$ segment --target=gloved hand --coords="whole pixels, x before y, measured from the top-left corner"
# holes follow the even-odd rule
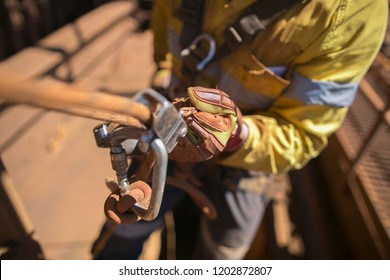
[[[222,152],[227,151],[231,152],[239,147],[243,143],[242,129],[244,126],[241,119],[241,113],[229,96],[225,93],[217,89],[198,87],[190,87],[187,91],[188,97],[174,99],[173,102],[178,109],[183,113],[183,117],[188,126],[188,134],[178,144],[170,154],[170,158],[178,162],[194,162],[205,161]]]

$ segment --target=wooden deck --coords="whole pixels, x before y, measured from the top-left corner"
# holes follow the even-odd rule
[[[92,130],[100,121],[81,118],[22,105],[13,105],[0,112],[0,150],[1,158],[30,219],[47,259],[91,259],[90,248],[104,221],[103,204],[108,192],[104,184],[105,176],[114,176],[110,163],[108,150],[101,149],[96,146]],[[129,15],[134,7],[130,1],[117,1],[102,6],[45,38],[35,47],[25,49],[0,64],[0,66],[20,73],[21,83],[25,78],[40,77],[70,82],[76,87],[91,91],[102,90],[113,93],[131,94],[148,87],[149,78],[153,70],[151,50],[151,33],[135,33],[136,23]],[[71,58],[66,61],[65,56]]]

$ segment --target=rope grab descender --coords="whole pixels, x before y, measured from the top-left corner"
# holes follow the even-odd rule
[[[143,128],[127,126],[115,123],[104,122],[94,128],[93,132],[97,146],[103,148],[109,148],[112,167],[116,174],[116,182],[106,182],[112,191],[104,206],[105,214],[109,219],[118,224],[123,223],[133,223],[141,219],[148,221],[155,219],[159,212],[165,185],[168,162],[168,155],[173,149],[181,138],[187,134],[187,126],[178,110],[162,95],[152,89],[145,89],[136,94],[132,99],[150,108],[152,118]],[[151,176],[151,188],[148,183]]]

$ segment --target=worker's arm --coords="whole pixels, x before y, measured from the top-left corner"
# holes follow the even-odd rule
[[[267,111],[244,117],[244,121],[249,129],[249,134],[243,146],[230,156],[218,159],[220,163],[230,166],[280,173],[293,169],[298,169],[305,165],[311,158],[315,157],[323,150],[327,143],[327,138],[340,127],[353,100],[360,81],[366,72],[378,52],[384,37],[387,21],[387,1],[367,1],[367,5],[362,8],[350,4],[339,12],[332,26],[312,42],[294,62],[290,77],[291,83]]]

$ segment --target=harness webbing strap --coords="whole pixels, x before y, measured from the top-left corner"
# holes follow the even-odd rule
[[[203,12],[205,0],[183,0],[182,5],[176,12],[177,17],[182,20],[183,24],[182,33],[181,31],[180,40],[181,48],[184,49],[189,46],[198,35],[202,33]],[[189,63],[183,63],[181,69],[182,75],[181,88],[177,91],[185,91],[185,89],[192,84],[192,75],[194,72],[191,65],[197,63],[198,57],[195,57],[194,61],[191,62],[192,57],[187,57],[186,59],[191,61]],[[180,93],[175,93],[176,96]]]
[[[191,43],[198,35],[202,33],[203,12],[205,0],[183,0],[182,5],[176,12],[176,16],[183,21],[183,27],[180,38],[180,42],[182,49],[188,47]]]

